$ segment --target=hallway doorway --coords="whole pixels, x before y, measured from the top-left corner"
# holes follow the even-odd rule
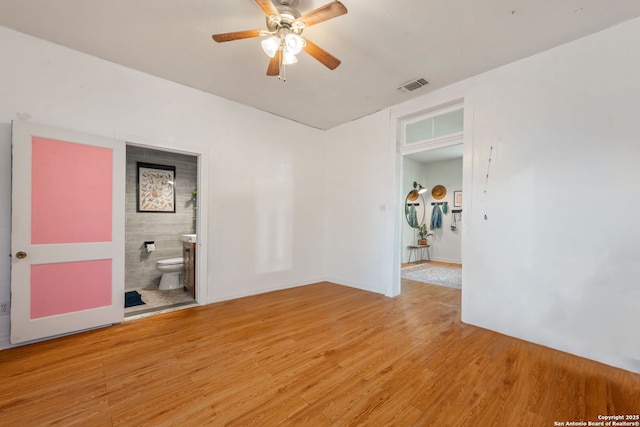
[[[401,263],[400,278],[456,288],[461,288],[461,266],[462,260],[461,219],[463,144],[459,142],[449,146],[433,149],[427,149],[402,156],[402,183],[404,219],[401,229],[401,253],[399,258]]]

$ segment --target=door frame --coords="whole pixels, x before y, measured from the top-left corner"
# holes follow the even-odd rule
[[[405,194],[402,187],[404,168],[404,155],[416,152],[441,148],[452,145],[463,144],[463,171],[462,186],[463,194],[471,194],[471,177],[470,170],[472,162],[472,143],[474,114],[472,93],[466,91],[464,84],[457,96],[436,96],[431,102],[427,103],[418,98],[392,110],[389,123],[389,149],[393,151],[394,167],[394,191],[393,240],[393,252],[390,258],[392,273],[392,279],[384,295],[391,297],[401,295],[402,230],[404,213]],[[429,142],[418,144],[412,148],[403,149],[404,123],[418,116],[446,109],[455,105],[460,105],[464,110],[464,119],[463,132],[450,138],[446,137]],[[465,260],[464,248],[468,238],[467,227],[462,227],[461,256],[463,268],[462,272],[463,282],[465,281],[464,258]],[[464,202],[464,208],[462,214],[462,222],[470,222],[466,219],[469,214],[470,201],[468,196]]]
[[[196,236],[205,236],[205,239],[198,237],[196,255],[196,304],[201,305],[206,305],[208,301],[208,289],[206,285],[208,276],[207,253],[207,242],[208,230],[206,218],[208,218],[208,168],[203,165],[209,164],[209,156],[208,149],[195,145],[182,143],[177,141],[159,139],[151,137],[144,137],[133,135],[116,134],[119,139],[124,139],[126,146],[132,146],[193,156],[197,158],[197,184],[198,194],[196,214]],[[136,317],[125,317],[125,321]]]

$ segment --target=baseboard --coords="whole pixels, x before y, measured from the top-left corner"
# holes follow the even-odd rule
[[[459,259],[451,259],[436,257],[430,256],[430,261],[445,262],[447,263],[462,264],[462,261]],[[408,257],[407,259],[403,259],[402,263],[408,263]],[[426,261],[426,259],[423,260]],[[415,260],[412,261],[415,262]]]
[[[460,260],[454,260],[443,258],[441,258],[431,257],[431,261],[443,262],[457,264],[462,264],[462,261]]]
[[[15,346],[11,344],[10,339],[10,333],[6,332],[8,333],[1,333],[0,336],[0,350],[2,350],[14,347]]]
[[[276,286],[252,290],[249,290],[244,292],[226,295],[218,298],[208,299],[205,304],[206,305],[219,302],[237,299],[267,293],[309,285],[325,281],[327,280],[320,278],[319,279],[297,283],[289,284],[280,286]]]
[[[358,283],[346,280],[330,277],[324,279],[324,281],[334,283],[340,285],[354,288],[362,290],[380,294],[385,295],[387,291],[387,289],[374,288]]]
[[[385,295],[387,290],[385,289],[372,288],[355,282],[329,277],[325,277],[299,283],[295,283],[282,286],[277,286],[254,290],[228,295],[218,298],[209,299],[205,304],[209,304],[226,301],[251,296],[293,288],[297,287],[306,286],[322,282],[329,282],[340,285]]]

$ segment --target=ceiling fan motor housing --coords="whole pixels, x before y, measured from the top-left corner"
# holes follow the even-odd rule
[[[279,5],[280,6],[288,6],[292,8],[298,7],[297,6],[300,0],[272,0],[277,9]]]
[[[276,7],[281,16],[272,15],[266,16],[266,24],[269,32],[277,33],[282,29],[287,29],[286,33],[292,32],[299,35],[304,28],[304,23],[300,21],[294,21],[302,15],[295,9],[289,6],[283,5]]]

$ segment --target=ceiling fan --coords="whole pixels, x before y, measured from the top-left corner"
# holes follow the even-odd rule
[[[328,68],[332,70],[338,67],[341,61],[307,39],[302,37],[301,34],[305,28],[348,13],[346,7],[339,1],[334,1],[318,8],[303,15],[295,8],[299,0],[274,0],[278,4],[276,5],[270,0],[253,0],[266,16],[266,30],[249,30],[219,34],[215,34],[211,37],[218,43],[257,37],[266,37],[262,42],[262,46],[266,54],[271,58],[267,70],[267,76],[278,76],[284,80],[284,66],[297,62],[296,54],[303,50]]]

